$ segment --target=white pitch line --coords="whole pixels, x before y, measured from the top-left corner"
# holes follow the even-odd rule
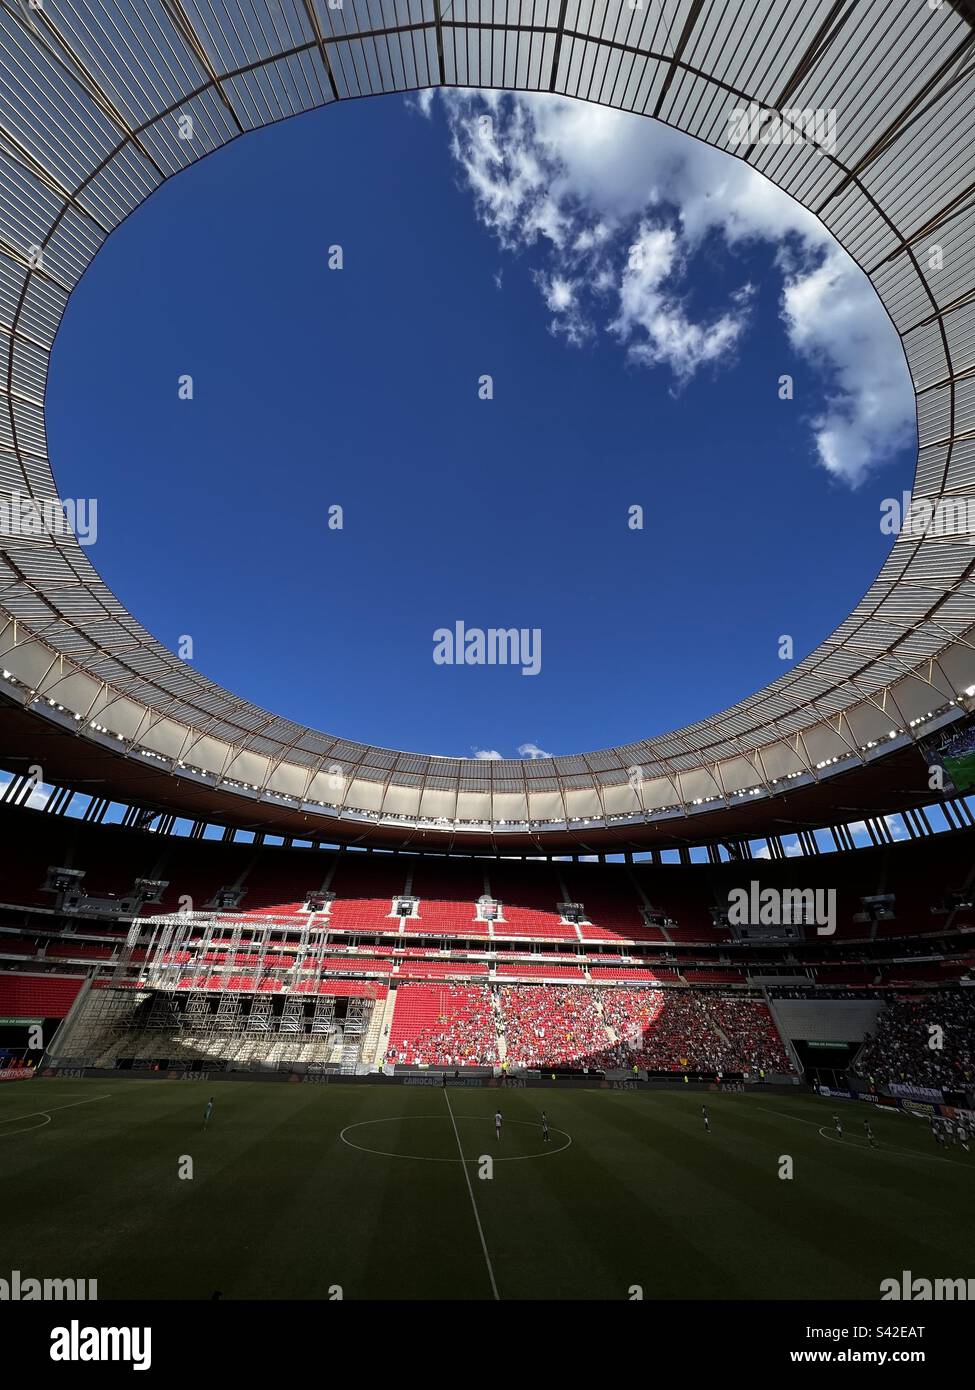
[[[22,1129],[0,1133],[0,1138],[8,1137],[27,1132],[31,1132],[37,1129],[44,1127],[52,1122],[50,1115],[45,1115],[41,1117],[41,1123],[37,1126],[28,1126]]]
[[[25,1115],[15,1116],[0,1120],[0,1125],[13,1123],[19,1120],[41,1116],[48,1116],[52,1113],[67,1108],[73,1108],[80,1105],[94,1102],[101,1099],[110,1098],[110,1092],[105,1094],[93,1097],[59,1106],[50,1107],[44,1110],[29,1113]]]
[[[964,1161],[954,1160],[934,1154],[928,1154],[887,1145],[881,1145],[874,1151],[887,1156],[911,1158],[924,1161],[945,1163],[951,1166],[967,1167]],[[830,1139],[830,1134],[823,1132],[832,1128],[826,1125],[820,1126],[817,1121],[775,1110],[769,1107],[759,1105],[755,1107],[761,1109],[767,1113],[779,1115],[784,1118],[816,1127],[821,1138]],[[851,1135],[849,1139],[843,1141],[849,1147],[868,1149],[869,1145]]]
[[[794,1115],[779,1111],[770,1107],[758,1104],[755,1108],[762,1110],[766,1113],[774,1114],[793,1121],[815,1126],[819,1129],[819,1122],[805,1117]]]
[[[463,1162],[469,1164],[479,1164],[479,1158],[462,1159],[444,1158],[375,1150],[356,1144],[345,1137],[350,1130],[375,1124],[400,1122],[404,1117],[413,1120],[440,1120],[443,1116],[403,1116],[397,1115],[368,1121],[356,1122],[340,1130],[339,1138],[347,1146],[357,1151],[385,1157],[399,1158],[408,1161],[427,1161],[445,1163]],[[499,1156],[493,1161],[500,1162],[528,1161],[556,1155],[566,1151],[572,1144],[572,1137],[565,1131],[551,1125],[551,1131],[564,1137],[566,1141],[561,1147],[534,1154]],[[509,1120],[508,1125],[516,1124],[537,1129],[542,1127],[531,1122]],[[459,1120],[483,1120],[484,1116],[460,1116]]]
[[[485,1239],[466,1161],[465,1161],[457,1127],[450,1102],[448,1092],[445,1087],[444,1095],[453,1128],[464,1175],[468,1190],[482,1249],[488,1272],[495,1301],[500,1301],[500,1296],[492,1264]]]
[[[896,1157],[903,1157],[913,1160],[918,1159],[923,1161],[944,1163],[950,1166],[969,1167],[963,1160],[955,1160],[935,1154],[927,1154],[888,1145],[879,1145],[874,1151],[880,1154]],[[851,1133],[848,1137],[836,1136],[833,1127],[824,1125],[818,1128],[821,1137],[830,1141],[841,1143],[848,1147],[854,1147],[867,1150],[871,1145]]]

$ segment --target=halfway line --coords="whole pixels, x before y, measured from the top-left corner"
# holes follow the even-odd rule
[[[444,1088],[444,1095],[453,1128],[464,1175],[468,1189],[483,1253],[490,1279],[494,1299],[500,1301],[500,1296],[484,1235],[468,1170],[467,1162],[464,1157],[455,1120],[449,1098],[449,1092]]]

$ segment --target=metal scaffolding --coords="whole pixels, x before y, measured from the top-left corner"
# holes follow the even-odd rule
[[[76,1037],[89,1039],[79,1050],[94,1062],[96,1054],[107,1061],[174,1058],[223,1065],[342,1066],[347,1072],[356,1070],[375,1002],[368,984],[355,983],[365,993],[347,995],[348,984],[338,978],[343,958],[328,958],[328,919],[326,915],[248,916],[201,911],[164,914],[133,921],[118,960],[82,1010],[86,1026],[72,1029]]]

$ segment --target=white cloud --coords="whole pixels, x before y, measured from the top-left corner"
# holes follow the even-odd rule
[[[538,272],[533,278],[540,289],[546,304],[553,316],[550,327],[553,334],[565,336],[575,347],[594,335],[594,330],[581,309],[579,298],[580,286],[578,282],[555,273],[550,276]]]
[[[541,749],[534,743],[529,742],[519,745],[518,752],[521,757],[526,757],[530,759],[543,758],[551,758],[551,754]]]
[[[838,247],[832,246],[816,268],[791,268],[788,257],[779,258],[787,266],[782,311],[791,344],[802,356],[820,363],[831,376],[834,384],[826,409],[812,421],[822,466],[833,475],[858,487],[884,452],[905,444],[911,437],[915,415],[909,376],[899,342],[872,287],[855,265]]]
[[[517,750],[519,757],[532,759],[539,758],[550,758],[551,754],[541,749],[537,744],[530,742],[520,744]],[[476,760],[502,760],[506,756],[499,751],[492,749],[480,749],[475,746],[471,749]]]
[[[608,327],[627,346],[630,359],[649,365],[668,365],[680,381],[689,377],[705,363],[721,361],[734,346],[746,326],[750,288],[744,287],[732,297],[737,311],[728,311],[707,324],[693,323],[666,284],[678,280],[679,237],[676,228],[655,226],[641,222],[619,288],[619,314]]]
[[[667,368],[681,384],[702,368],[726,363],[748,330],[753,286],[741,286],[718,313],[696,318],[680,290],[691,258],[706,254],[704,239],[717,234],[730,247],[761,241],[772,246],[769,267],[781,276],[780,312],[793,350],[826,374],[825,407],[810,421],[818,462],[834,477],[855,487],[911,436],[914,414],[913,394],[900,343],[867,279],[813,215],[743,162],[660,124],[591,104],[540,94],[506,95],[493,92],[441,91],[452,151],[479,218],[510,254],[534,248],[548,264],[533,275],[551,316],[550,330],[577,347],[605,329],[640,366]],[[639,248],[644,259],[633,265],[630,248]]]

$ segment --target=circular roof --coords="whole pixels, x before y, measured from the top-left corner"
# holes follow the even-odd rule
[[[914,498],[967,497],[975,471],[975,168],[974,31],[968,2],[929,6],[912,0],[759,0],[734,6],[693,0],[505,0],[141,0],[47,0],[41,9],[5,7],[1,10],[0,136],[3,404],[0,413],[0,510],[58,498],[45,447],[44,395],[50,350],[70,293],[110,232],[166,179],[240,134],[306,110],[361,96],[442,85],[549,91],[644,114],[743,158],[817,216],[869,276],[901,337],[916,389],[919,445]],[[473,761],[401,752],[347,741],[282,719],[223,690],[160,645],[108,590],[71,534],[11,534],[0,536],[0,695],[70,729],[80,738],[194,783],[299,812],[324,826],[386,824],[446,833],[571,832],[575,826],[671,820],[794,788],[878,758],[965,712],[975,683],[975,549],[957,528],[900,535],[878,577],[847,620],[797,667],[747,700],[694,725],[620,748],[533,761]],[[729,147],[732,113],[752,103],[778,138]],[[824,145],[783,136],[813,110],[835,111],[835,143]]]

